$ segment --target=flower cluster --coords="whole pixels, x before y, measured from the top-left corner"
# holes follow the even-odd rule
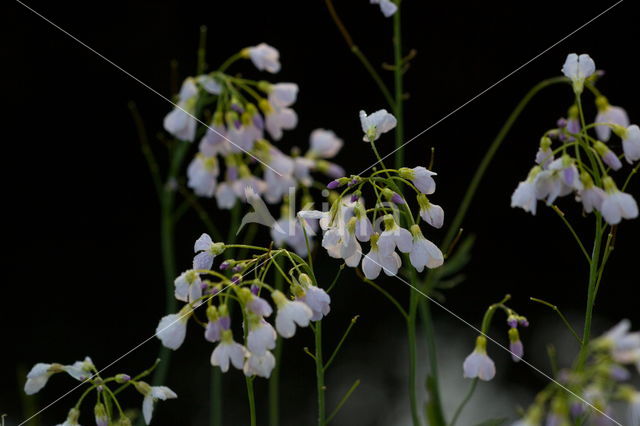
[[[630,125],[625,109],[610,105],[608,101],[595,87],[596,70],[594,62],[588,55],[569,54],[562,69],[564,74],[572,84],[576,97],[575,104],[570,107],[568,117],[560,119],[555,127],[544,132],[535,159],[536,164],[530,171],[527,178],[518,185],[511,198],[511,206],[521,208],[535,215],[538,200],[543,200],[550,206],[560,197],[574,194],[577,201],[581,202],[585,213],[598,212],[610,226],[617,224],[623,219],[632,219],[638,217],[638,207],[635,199],[624,191],[626,184],[619,190],[611,174],[623,168],[622,157],[631,165],[640,159],[640,128],[636,125]],[[586,124],[582,107],[581,95],[585,87],[594,94],[597,114],[593,123]],[[621,141],[622,154],[615,154],[611,136],[613,132]]]
[[[199,149],[187,168],[188,185],[196,195],[209,198],[215,196],[219,209],[231,209],[238,200],[244,201],[244,191],[247,186],[270,203],[277,203],[288,196],[290,191],[300,187],[308,188],[314,183],[310,173],[318,171],[332,177],[342,176],[344,172],[341,167],[326,160],[335,156],[342,146],[342,142],[331,130],[317,129],[311,133],[309,151],[302,157],[295,148],[292,155],[285,154],[266,139],[268,134],[274,142],[283,138],[283,131],[293,129],[297,124],[297,114],[291,107],[297,99],[298,87],[295,83],[271,83],[232,76],[223,72],[231,63],[240,58],[249,58],[257,69],[275,73],[280,69],[279,54],[276,49],[263,43],[257,46],[244,49],[225,63],[220,70],[185,79],[178,95],[176,106],[165,118],[164,126],[167,131],[180,140],[192,142],[199,138]],[[198,123],[209,123],[198,130]]]
[[[328,188],[334,191],[344,187],[341,193],[334,193],[329,211],[305,210],[299,212],[298,217],[303,220],[318,220],[323,233],[322,245],[331,257],[344,260],[348,267],[357,267],[360,263],[364,274],[369,279],[376,279],[381,271],[390,276],[396,275],[403,262],[398,252],[408,254],[410,263],[420,272],[425,268],[436,268],[443,264],[444,257],[440,249],[423,235],[419,223],[421,219],[434,228],[443,227],[444,211],[440,206],[431,203],[427,196],[433,194],[436,188],[435,173],[421,166],[412,168],[388,169],[377,170],[367,177],[354,175],[337,179],[329,183]],[[394,128],[396,124],[395,118],[383,109],[370,115],[360,111],[361,126],[364,133],[364,140],[372,145],[384,133]],[[404,197],[400,192],[399,185],[404,185],[414,191],[420,214],[414,216]],[[376,195],[376,206],[367,210],[362,193],[365,184],[369,185]],[[369,253],[364,254],[361,243],[370,243]],[[401,226],[400,214],[409,225],[406,229]]]
[[[189,319],[193,319],[204,328],[204,339],[217,344],[210,357],[210,363],[225,372],[232,366],[243,371],[246,376],[270,377],[276,361],[271,351],[275,348],[277,335],[286,338],[294,337],[297,327],[306,327],[313,321],[319,321],[330,312],[330,296],[306,272],[313,274],[309,267],[299,256],[284,249],[272,250],[259,247],[242,246],[261,252],[250,259],[226,259],[218,267],[223,272],[230,271],[233,275],[229,277],[212,269],[215,258],[226,250],[233,250],[241,246],[215,243],[206,233],[195,242],[193,268],[181,274],[175,281],[175,298],[188,303],[178,313],[165,316],[159,323],[156,334],[165,347],[176,350],[183,344]],[[275,267],[289,284],[291,298],[263,281],[268,271],[280,257],[292,263],[292,272],[287,276],[280,267]],[[231,301],[236,301],[241,310],[244,335],[242,344],[235,341],[232,329]],[[272,316],[274,309],[263,296],[264,291],[269,292],[277,311],[275,317],[275,327],[266,319]],[[206,322],[197,318],[196,309],[206,303]],[[256,278],[245,279],[248,275]],[[214,304],[214,299],[220,303]]]
[[[615,402],[628,404],[628,419],[626,425],[640,425],[640,392],[628,383],[633,374],[626,366],[633,365],[640,373],[640,332],[630,332],[630,321],[623,320],[606,333],[591,342],[588,357],[588,361],[584,367],[560,371],[558,381],[566,387],[576,392],[568,393],[556,385],[551,384],[537,395],[534,403],[528,409],[522,419],[514,424],[521,426],[545,424],[601,424],[611,424],[612,406]]]
[[[116,396],[126,388],[133,385],[138,392],[143,395],[142,413],[146,424],[150,424],[153,413],[154,405],[157,401],[177,398],[176,394],[166,386],[151,386],[140,379],[150,374],[158,363],[150,369],[133,378],[127,374],[118,374],[112,377],[102,378],[99,371],[90,358],[86,356],[84,360],[76,362],[70,365],[64,365],[57,363],[38,363],[28,372],[24,390],[29,395],[37,393],[46,385],[51,376],[60,373],[66,373],[73,378],[90,386],[82,395],[74,407],[70,410],[66,420],[57,426],[78,426],[81,413],[80,409],[83,401],[90,392],[94,391],[97,396],[97,402],[94,407],[94,417],[96,425],[101,426],[115,425],[122,426],[131,426],[131,420],[124,414]],[[119,417],[117,421],[112,409],[114,405],[118,410]],[[109,386],[114,383],[120,386],[113,391]]]
[[[471,354],[467,356],[463,363],[463,374],[465,378],[478,379],[485,381],[489,381],[494,378],[496,372],[495,365],[492,359],[488,356],[486,347],[487,341],[486,334],[494,313],[498,309],[503,310],[507,316],[509,348],[513,362],[519,362],[524,354],[524,347],[519,335],[518,326],[524,327],[528,327],[529,323],[526,317],[519,315],[512,309],[504,304],[511,297],[507,296],[502,302],[490,306],[485,315],[482,328],[482,334],[477,337],[475,347]]]

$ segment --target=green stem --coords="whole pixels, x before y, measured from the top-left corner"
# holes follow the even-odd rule
[[[250,423],[251,426],[256,426],[257,423],[255,405],[255,398],[253,384],[254,377],[245,377],[246,386],[249,405]]]
[[[471,398],[476,388],[478,381],[476,377],[472,382],[472,383],[465,397],[457,408],[450,423],[450,426],[454,426],[458,419],[464,408]]]
[[[416,364],[417,356],[416,333],[415,329],[416,323],[416,318],[418,302],[418,293],[411,288],[410,293],[409,310],[407,320],[407,328],[409,356],[409,390],[410,402],[412,421],[414,426],[420,426],[421,422],[418,410],[419,410],[418,405],[416,387]]]
[[[316,367],[317,396],[318,402],[318,426],[325,426],[326,422],[325,399],[324,369],[322,350],[322,321],[317,321],[314,329],[315,337],[315,356],[314,356]]]
[[[397,0],[398,9],[393,16],[393,35],[394,57],[395,62],[394,67],[394,82],[395,106],[394,111],[397,121],[397,125],[395,135],[395,168],[398,169],[404,165],[404,149],[401,148],[404,140],[403,104],[404,100],[403,81],[404,66],[402,53],[401,12],[401,1]]]
[[[275,367],[269,379],[268,393],[269,409],[269,426],[279,426],[279,396],[280,374],[280,366],[282,355],[282,348],[283,342],[282,338],[278,336],[274,353],[275,361]],[[283,288],[283,278],[281,274],[275,273],[274,284],[275,289],[281,291]],[[279,257],[275,261],[281,265],[283,260]]]
[[[557,313],[565,325],[574,336],[577,340],[579,344],[583,344],[581,339],[568,321],[564,315],[557,306],[550,303],[541,299],[530,297],[530,300],[535,302],[540,303],[549,307]]]
[[[427,407],[427,413],[430,425],[436,426],[446,424],[442,407],[439,391],[438,366],[436,340],[435,331],[430,306],[430,301],[424,297],[419,304],[421,317],[424,330],[428,356],[430,373],[427,379],[427,388],[429,392],[429,401]]]

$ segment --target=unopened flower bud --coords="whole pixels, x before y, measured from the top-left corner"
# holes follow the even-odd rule
[[[131,378],[129,375],[125,374],[117,374],[115,377],[115,382],[119,384],[123,384],[128,382],[132,379]]]

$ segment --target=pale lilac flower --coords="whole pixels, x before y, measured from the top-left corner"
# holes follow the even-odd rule
[[[311,175],[311,171],[316,167],[316,162],[310,158],[302,157],[294,157],[294,169],[293,176],[297,180],[303,185],[307,187],[311,186],[313,182]]]
[[[370,0],[371,5],[372,4],[379,4],[381,11],[385,17],[390,17],[394,14],[395,14],[398,8],[398,6],[391,0]]]
[[[595,141],[594,148],[600,156],[605,164],[614,170],[618,170],[622,167],[622,163],[615,153],[608,148],[605,144],[600,141]]]
[[[299,88],[297,84],[293,83],[279,83],[268,86],[268,99],[271,104],[277,107],[282,108],[291,106],[296,101]]]
[[[222,334],[221,342],[216,347],[212,353],[210,361],[212,366],[219,366],[222,372],[227,372],[229,368],[229,364],[231,364],[237,369],[242,369],[245,357],[247,356],[247,351],[244,346],[234,341],[230,330],[225,330]]]
[[[213,264],[215,257],[224,251],[224,243],[214,243],[209,235],[204,232],[196,241],[194,245],[194,251],[196,254],[193,260],[193,269],[198,270],[210,270]]]
[[[273,310],[270,304],[264,299],[258,296],[252,294],[247,298],[246,305],[247,310],[252,313],[258,316],[263,317],[267,317],[271,315]]]
[[[367,242],[373,234],[373,226],[370,220],[367,215],[363,205],[359,202],[357,202],[357,205],[354,211],[355,211],[356,222],[355,223],[355,236],[359,241],[363,242]]]
[[[421,218],[430,225],[438,229],[442,227],[444,222],[444,211],[441,206],[431,203],[424,194],[420,194],[417,198],[420,209],[419,212]]]
[[[422,272],[425,266],[430,269],[436,268],[442,265],[444,261],[444,256],[440,249],[433,243],[424,237],[418,225],[414,225],[410,228],[413,235],[413,246],[410,252],[410,262],[415,267],[418,272]]]
[[[56,426],[81,426],[78,422],[80,414],[80,412],[77,408],[73,407],[69,412],[66,421],[63,423]]]
[[[277,49],[265,43],[260,43],[259,45],[247,48],[243,50],[243,56],[250,58],[254,65],[259,70],[265,70],[271,73],[278,73],[281,67],[279,60],[279,53]]]
[[[195,108],[197,100],[198,90],[194,79],[190,77],[184,81],[179,94],[177,105],[164,119],[164,126],[165,130],[177,138],[182,140],[191,142],[195,139],[197,123],[195,116]]]
[[[266,321],[262,319],[249,322],[249,331],[247,335],[247,348],[252,355],[263,356],[267,351],[275,348],[277,336],[276,332],[272,326]]]
[[[595,210],[600,211],[602,207],[602,203],[606,194],[603,189],[594,185],[590,176],[585,173],[582,178],[584,187],[578,194],[577,199],[582,202],[584,211],[586,213],[590,213]]]
[[[280,108],[274,109],[273,107],[270,111],[266,112],[265,123],[265,127],[273,139],[277,141],[281,139],[283,134],[283,130],[289,130],[296,127],[298,120],[297,114],[293,109],[287,108]]]
[[[174,294],[176,299],[184,302],[191,303],[195,302],[201,298],[203,293],[202,288],[202,282],[198,273],[192,270],[184,272],[174,280],[175,290]]]
[[[147,425],[151,423],[155,403],[159,400],[175,399],[178,396],[171,389],[165,386],[151,386],[145,382],[140,381],[133,384],[137,390],[144,396],[142,409],[145,422]]]
[[[610,177],[605,177],[604,181],[605,195],[602,203],[601,210],[602,216],[610,225],[614,225],[620,223],[621,219],[635,219],[638,215],[638,207],[636,201],[631,195],[618,190],[613,181]]]
[[[419,166],[412,169],[403,167],[399,169],[400,175],[404,178],[411,180],[418,190],[424,194],[430,195],[434,193],[436,189],[436,183],[432,176],[436,176],[438,174],[420,166]]]
[[[272,293],[272,297],[278,308],[276,319],[276,328],[279,334],[285,338],[290,338],[295,334],[296,326],[305,327],[309,325],[309,322],[313,314],[312,310],[304,303],[299,301],[289,301],[282,292],[277,290]]]
[[[271,352],[267,351],[264,355],[260,356],[250,353],[247,356],[243,369],[245,376],[259,376],[265,378],[269,378],[272,371],[275,366],[275,358]]]
[[[574,53],[570,53],[567,57],[562,69],[563,74],[571,80],[573,85],[574,90],[578,95],[582,92],[585,80],[596,71],[596,67],[592,58],[587,54],[578,55]]]
[[[551,140],[546,136],[542,138],[538,151],[536,152],[535,163],[546,169],[554,159],[553,152],[551,149]]]
[[[632,125],[622,130],[619,133],[622,140],[622,144],[625,157],[628,163],[632,163],[640,159],[640,128],[636,125]]]
[[[105,406],[101,403],[97,403],[94,408],[94,416],[96,424],[96,426],[109,426],[109,419],[106,412]]]
[[[66,372],[75,379],[79,381],[84,381],[91,377],[95,371],[95,367],[90,357],[85,357],[84,361],[77,361],[73,364],[69,366],[64,366],[64,371]]]
[[[373,234],[371,238],[371,248],[368,254],[363,257],[361,266],[366,278],[373,280],[377,278],[382,270],[387,276],[395,276],[397,273],[402,263],[399,255],[395,251],[385,254],[379,252],[377,242],[379,238],[378,234]]]
[[[211,76],[207,74],[203,74],[196,77],[196,82],[200,84],[207,92],[216,95],[220,95],[223,89],[222,85],[216,79]]]
[[[362,129],[365,135],[362,139],[366,142],[373,142],[379,138],[381,134],[389,131],[396,127],[397,123],[396,118],[385,110],[381,109],[368,116],[362,109],[360,112],[360,118]]]
[[[299,297],[299,300],[306,304],[311,309],[313,314],[310,321],[317,321],[321,319],[330,312],[330,308],[331,298],[323,289],[313,285],[306,287],[303,295]]]
[[[223,209],[231,209],[235,205],[237,197],[236,192],[233,188],[232,184],[224,182],[217,186],[216,195],[216,199],[218,208]]]
[[[486,338],[483,336],[479,336],[476,341],[476,345],[474,350],[471,354],[467,356],[463,364],[464,378],[478,378],[484,381],[490,381],[495,375],[495,364],[487,354],[486,349]]]
[[[227,315],[221,315],[218,317],[213,319],[209,318],[205,331],[204,335],[206,340],[214,343],[221,340],[223,332],[230,329],[231,321],[230,317]]]
[[[524,353],[524,348],[521,340],[520,339],[519,333],[517,328],[510,328],[508,332],[509,340],[510,344],[509,348],[511,353],[512,360],[515,362],[519,362],[521,360]]]
[[[307,154],[313,158],[332,158],[339,152],[343,145],[342,139],[338,138],[333,131],[319,128],[312,131],[310,138],[310,148]]]
[[[394,251],[397,247],[400,252],[405,253],[409,253],[413,247],[413,238],[410,231],[397,225],[392,215],[385,215],[384,219],[385,229],[380,236],[377,242],[379,252],[383,255],[388,255]]]
[[[307,243],[305,239],[305,230],[310,244],[311,244],[312,237],[315,233],[316,225],[311,223],[304,219],[301,219],[304,226],[304,230],[299,220],[294,221],[284,217],[278,220],[275,225],[271,227],[271,236],[276,247],[282,247],[285,243],[294,249],[297,254],[303,257],[307,256]]]
[[[241,120],[230,122],[227,127],[227,133],[226,138],[230,141],[229,146],[229,151],[233,153],[244,153],[252,150],[256,141],[262,138],[263,134],[262,130],[256,127],[246,114],[243,114],[243,119]]]
[[[539,166],[535,166],[530,172],[526,180],[520,182],[511,197],[511,208],[519,207],[535,216],[537,207],[536,184],[535,179],[537,175],[541,170]]]
[[[629,332],[631,325],[629,319],[624,319],[602,336],[594,340],[594,345],[599,348],[603,348],[609,350],[614,360],[619,363],[626,364],[637,362],[640,368],[640,332]]]
[[[221,155],[225,156],[231,153],[231,145],[226,137],[226,129],[223,124],[214,118],[213,122],[209,126],[205,134],[202,138],[199,144],[199,152],[206,157],[213,157],[217,155]]]
[[[625,128],[629,126],[629,119],[627,113],[623,108],[616,106],[611,106],[606,98],[601,96],[596,99],[596,104],[598,111],[594,121],[596,123],[605,123],[617,125]],[[595,129],[599,139],[606,142],[610,139],[611,129],[609,125],[598,125]]]
[[[65,371],[64,367],[60,364],[37,363],[32,368],[27,375],[27,379],[24,388],[25,393],[28,395],[32,395],[40,391],[45,386],[52,375],[58,373]]]
[[[167,315],[161,319],[156,329],[156,335],[161,341],[164,346],[173,350],[178,349],[184,341],[186,334],[187,323],[193,312],[193,310],[190,305],[186,305],[176,314],[171,314]]]
[[[192,160],[187,169],[187,173],[188,181],[187,186],[192,189],[196,195],[203,197],[211,198],[215,193],[217,182],[217,178],[219,174],[218,162],[216,157],[207,157],[202,154],[198,153]]]

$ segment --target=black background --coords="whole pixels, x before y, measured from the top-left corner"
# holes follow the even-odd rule
[[[90,354],[98,366],[107,364],[152,334],[164,309],[164,291],[159,242],[159,208],[127,107],[128,100],[135,100],[152,135],[161,130],[162,117],[171,109],[166,102],[16,2],[5,16],[12,30],[3,45],[11,57],[3,65],[5,101],[2,178],[4,193],[3,267],[0,408],[17,425],[26,409],[17,381],[36,361],[69,363]],[[207,61],[214,67],[241,48],[264,41],[280,49],[283,70],[275,76],[257,73],[248,63],[237,68],[250,77],[299,83],[299,125],[280,142],[283,147],[306,146],[310,131],[318,127],[332,128],[346,143],[337,161],[356,174],[375,160],[361,140],[358,109],[370,111],[386,106],[376,87],[342,40],[321,0],[298,2],[143,1],[98,3],[29,1],[30,6],[161,93],[171,95],[169,61],[177,59],[181,78],[194,72],[199,25],[209,26]],[[478,237],[465,283],[446,293],[446,306],[476,325],[487,305],[511,292],[514,307],[528,315],[533,327],[524,334],[525,344],[540,322],[562,327],[548,308],[527,302],[532,295],[557,303],[579,326],[586,295],[586,266],[566,229],[550,209],[540,208],[537,218],[509,207],[511,193],[530,168],[540,135],[566,113],[573,94],[567,87],[555,87],[535,98],[505,141],[478,192],[463,228]],[[424,2],[406,0],[403,15],[405,49],[415,48],[418,53],[406,75],[406,138],[412,137],[609,7],[614,2]],[[589,53],[606,73],[599,86],[612,103],[626,107],[633,122],[638,119],[638,64],[633,50],[638,39],[637,15],[627,0],[406,146],[407,167],[426,164],[430,147],[435,147],[439,189],[434,199],[452,217],[479,159],[516,103],[539,80],[558,74],[568,52]],[[346,357],[366,367],[360,379],[383,372],[404,354],[402,323],[386,302],[348,271],[336,290],[327,326],[327,346],[332,348],[351,315],[362,316],[347,344]],[[159,406],[155,425],[206,425],[209,345],[197,333],[176,354],[168,384],[181,398]],[[626,222],[619,229],[615,253],[608,266],[596,307],[598,332],[624,316],[640,324],[636,270],[638,223]],[[309,424],[314,408],[313,364],[300,350],[310,342],[308,333],[301,333],[286,345],[284,362],[283,423]],[[391,22],[365,0],[336,1],[337,8],[356,41],[375,66],[392,61]],[[393,403],[401,403],[405,377],[391,374],[382,381],[385,405],[368,403],[368,389],[355,394],[353,405],[336,424],[386,424],[383,420],[346,420],[359,409],[381,419]],[[225,417],[228,425],[245,424],[245,398],[241,373],[233,371],[226,377]],[[474,332],[435,307],[436,322],[451,332],[439,338],[440,355],[447,357],[452,338],[471,351]],[[192,240],[203,230],[195,215],[190,215],[179,225],[177,240],[179,268],[189,265]],[[160,342],[154,339],[115,365],[112,372],[140,372],[154,360]],[[503,364],[509,379],[527,383],[531,390],[539,389],[546,381],[526,367]],[[39,416],[43,425],[60,422],[78,395],[74,393]],[[75,384],[57,376],[37,398],[42,407]],[[591,218],[581,218],[578,206],[568,199],[559,202],[583,235],[590,235]],[[541,327],[531,351],[543,370],[549,369],[543,355],[547,335]],[[353,381],[352,371],[338,360],[329,379]],[[408,290],[399,280],[387,279],[383,285],[404,301]],[[266,419],[264,382],[258,384],[260,425]],[[330,280],[338,263],[322,260],[323,279]],[[207,203],[215,221],[224,227],[228,216]],[[393,149],[391,135],[378,144],[383,155]],[[589,118],[596,114],[590,99],[585,103]],[[399,347],[383,343],[399,335]],[[140,399],[134,395],[126,404],[137,407]],[[164,148],[156,142],[155,150],[163,160]],[[437,242],[443,233],[434,231],[429,236]],[[496,360],[507,356],[492,348]],[[392,73],[381,71],[391,86]],[[495,335],[505,341],[502,327]]]

